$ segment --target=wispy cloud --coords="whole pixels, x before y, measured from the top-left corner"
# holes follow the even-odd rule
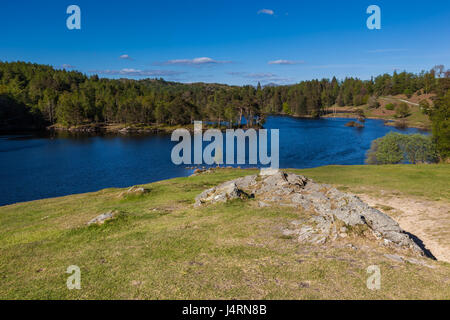
[[[119,57],[120,59],[129,60],[133,60],[133,58],[131,58],[128,54],[124,54]]]
[[[126,68],[119,70],[93,70],[89,73],[95,73],[104,75],[119,76],[133,76],[154,77],[171,77],[180,75],[185,73],[185,72],[166,70],[142,70],[130,68]]]
[[[72,69],[77,68],[75,66],[68,64],[63,64],[61,67],[64,69]]]
[[[244,72],[227,72],[227,74],[234,76],[241,76],[245,74]]]
[[[374,49],[372,50],[368,50],[367,53],[386,53],[399,52],[408,51],[405,49]]]
[[[271,73],[258,73],[238,72],[230,72],[226,73],[232,76],[236,76],[248,79],[250,79],[264,83],[269,83],[269,82],[278,84],[282,84],[286,83],[293,82],[292,78],[285,77],[281,77],[275,74]]]
[[[272,73],[248,73],[243,75],[245,76],[243,77],[247,78],[258,79],[258,80],[267,79],[271,79],[275,77],[277,77],[278,76]]]
[[[306,62],[302,61],[298,61],[288,60],[281,59],[279,60],[269,61],[268,64],[273,65],[290,65],[303,64]]]
[[[211,65],[220,64],[231,63],[231,61],[221,61],[217,60],[207,57],[198,57],[200,58],[188,59],[178,59],[170,60],[163,62],[158,62],[154,64],[159,65],[193,65],[197,66],[206,65]]]
[[[262,9],[260,10],[256,13],[261,14],[274,15],[274,11],[270,9]]]
[[[245,78],[258,79],[271,78],[276,77],[276,75],[272,73],[257,73],[239,72],[228,72],[226,73],[232,76],[236,76]]]

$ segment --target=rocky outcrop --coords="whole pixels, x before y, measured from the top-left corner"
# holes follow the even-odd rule
[[[98,216],[88,222],[87,225],[97,224],[100,225],[104,223],[109,220],[110,220],[114,218],[114,212],[110,211],[110,212],[105,213]]]
[[[236,181],[231,181],[222,184],[216,187],[206,190],[197,197],[196,196],[196,200],[195,207],[198,207],[208,203],[213,203],[224,202],[235,199],[249,197],[245,192],[238,188]]]
[[[296,208],[308,213],[306,221],[293,223],[294,228],[282,230],[284,235],[297,238],[301,242],[321,244],[343,238],[355,233],[379,241],[383,244],[412,249],[416,253],[423,254],[422,250],[404,230],[389,216],[370,206],[354,195],[342,192],[328,185],[317,183],[303,176],[271,169],[262,171],[260,175],[252,175],[230,181],[205,191],[196,198],[194,206],[199,207],[209,204],[240,198],[256,198],[259,207],[282,206]]]
[[[150,192],[150,190],[142,187],[134,186],[128,189],[128,190],[121,193],[119,195],[120,198],[126,198],[132,196],[141,196],[146,194]]]

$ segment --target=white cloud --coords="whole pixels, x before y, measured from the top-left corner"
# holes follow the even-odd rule
[[[74,69],[75,67],[75,66],[68,64],[63,64],[62,67],[64,69]]]
[[[264,83],[270,83],[283,84],[291,82],[293,82],[293,78],[281,77],[272,73],[259,73],[237,72],[228,72],[228,74],[232,76],[236,76],[244,78],[251,79],[256,82],[257,81]]]
[[[303,61],[299,61],[285,60],[281,59],[279,60],[269,61],[268,64],[275,65],[289,65],[302,64],[305,62]]]
[[[161,63],[157,63],[157,65],[198,65],[196,66],[205,65],[222,64],[227,63],[231,63],[231,61],[223,61],[215,60],[211,58],[207,57],[198,57],[200,58],[188,59],[179,59],[171,60]]]
[[[179,75],[185,73],[185,72],[174,71],[166,70],[142,70],[130,68],[123,68],[125,69],[117,70],[94,70],[89,72],[94,73],[106,75],[121,76],[135,76],[154,77],[163,76],[170,77]]]
[[[245,78],[257,79],[261,80],[262,79],[270,79],[278,76],[272,73],[257,73],[239,72],[228,72],[226,73],[233,76],[237,76]]]
[[[249,73],[244,75],[244,77],[248,78],[259,79],[259,80],[266,79],[273,79],[273,78],[278,76],[272,73]]]
[[[274,11],[270,9],[262,9],[260,10],[256,13],[261,14],[274,15]]]
[[[119,57],[121,59],[129,60],[133,60],[128,54],[124,54]]]

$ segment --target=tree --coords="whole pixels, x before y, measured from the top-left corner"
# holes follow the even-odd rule
[[[405,72],[381,75],[368,81],[350,77],[338,82],[337,78],[317,80],[303,81],[297,84],[284,86],[231,86],[219,84],[201,83],[186,84],[166,81],[162,79],[144,79],[140,80],[120,79],[102,79],[95,75],[89,77],[79,72],[55,69],[49,66],[20,62],[6,63],[0,61],[0,95],[9,126],[15,125],[33,128],[42,128],[47,125],[57,123],[64,126],[104,122],[108,123],[173,124],[184,124],[199,120],[218,122],[238,119],[240,127],[245,116],[248,127],[259,126],[265,114],[292,114],[318,117],[328,112],[328,108],[334,105],[344,106],[368,104],[370,108],[378,108],[377,96],[421,91],[443,97],[450,89],[450,74],[441,65],[431,71],[414,74]],[[401,113],[397,116],[402,117],[410,112]]]
[[[375,96],[371,96],[368,100],[368,107],[374,109],[375,109],[379,108],[380,104]]]
[[[283,113],[287,115],[291,115],[292,113],[291,108],[290,108],[288,103],[286,102],[284,102],[282,106],[283,106],[282,111],[283,109]]]
[[[405,89],[403,93],[408,97],[406,98],[411,98],[411,97],[413,94],[412,90],[410,88],[406,88],[408,89]]]
[[[78,125],[82,123],[83,119],[83,109],[79,98],[77,93],[72,94],[70,93],[63,93],[60,97],[58,101],[58,105],[56,115],[58,122],[64,125],[69,126]]]
[[[419,102],[419,106],[423,114],[430,115],[431,111],[431,107],[429,102],[426,100],[422,100]]]
[[[440,156],[443,160],[450,158],[450,90],[444,96],[435,101],[434,107],[431,112],[432,127],[433,135],[433,139],[435,143]]]
[[[396,105],[392,103],[388,103],[387,105],[386,103],[385,109],[388,110],[392,111],[393,110],[396,108]]]
[[[436,147],[433,143],[431,137],[420,134],[416,134],[412,135],[409,135],[407,139],[404,141],[405,145],[400,147],[403,147],[405,152],[406,158],[410,164],[424,163],[432,163],[437,162],[438,156],[437,157]]]
[[[370,149],[367,154],[366,161],[367,164],[374,164],[378,165],[385,164],[396,164],[400,163],[403,159],[403,154],[399,146],[398,141],[398,136],[390,133],[384,137],[377,139],[373,141]]]
[[[395,110],[396,110],[396,117],[399,118],[405,118],[409,116],[410,114],[410,110],[409,106],[405,103],[402,103],[398,105]]]
[[[383,137],[373,141],[371,147],[366,156],[366,163],[371,164],[388,164],[409,163],[413,164],[422,163],[434,163],[438,159],[435,145],[430,136],[423,135],[419,134],[407,135],[396,133],[390,133]]]
[[[230,128],[232,128],[234,124],[236,116],[237,115],[236,110],[232,105],[228,105],[225,109],[225,117],[228,121],[228,124]]]

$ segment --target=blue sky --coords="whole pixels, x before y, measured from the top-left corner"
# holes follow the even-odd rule
[[[430,69],[437,64],[450,65],[450,1],[397,0],[295,1],[196,0],[174,1],[139,0],[118,1],[84,0],[58,1],[0,0],[0,61],[28,61],[60,67],[73,68],[89,75],[95,73],[111,78],[128,77],[133,78],[162,77],[168,80],[187,82],[213,82],[235,84],[277,83],[282,84],[293,83],[303,80],[336,76],[341,79],[350,76],[368,79],[373,75],[392,73],[395,69],[416,72]],[[66,26],[66,8],[74,3],[81,8],[81,30],[68,30]],[[374,3],[381,8],[381,30],[368,30],[366,8]]]

